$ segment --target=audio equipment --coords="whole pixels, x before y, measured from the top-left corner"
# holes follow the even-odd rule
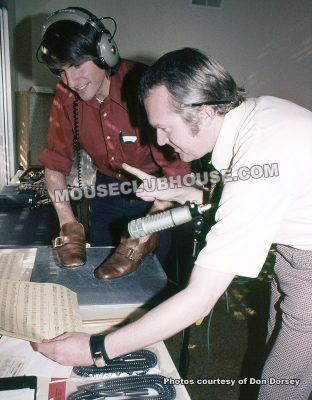
[[[83,26],[87,24],[91,25],[99,34],[99,38],[96,44],[99,59],[103,65],[104,68],[114,68],[119,62],[119,54],[117,46],[111,34],[101,21],[102,18],[98,18],[86,10],[79,8],[70,7],[58,10],[49,15],[44,26],[43,25],[42,37],[43,37],[47,29],[56,22],[66,20],[75,22]],[[112,18],[108,18],[113,20],[115,22]]]
[[[163,212],[157,213],[133,220],[129,222],[128,227],[128,231],[131,237],[136,238],[146,236],[152,233],[167,229],[179,225],[183,224],[190,221],[194,218],[201,215],[207,211],[211,208],[211,204],[205,204],[199,205],[193,202],[188,205],[174,208],[167,210]]]

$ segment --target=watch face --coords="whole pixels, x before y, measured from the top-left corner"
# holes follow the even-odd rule
[[[104,360],[103,356],[101,352],[96,352],[93,357],[94,365],[95,363],[96,367],[100,368],[105,366],[106,364]]]

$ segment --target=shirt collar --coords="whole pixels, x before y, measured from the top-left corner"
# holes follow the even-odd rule
[[[232,159],[234,154],[234,147],[241,128],[244,121],[245,121],[246,115],[250,113],[255,107],[255,103],[254,99],[248,99],[241,104],[227,113],[224,118],[222,126],[212,153],[212,163],[218,171],[230,168]]]
[[[119,73],[120,75],[120,68],[117,73],[111,76],[110,80],[109,95],[100,103],[94,96],[94,98],[90,100],[85,102],[87,104],[91,106],[96,108],[100,108],[100,106],[110,102],[112,101],[123,107],[124,107],[123,103],[121,99],[120,80]]]
[[[108,98],[104,99],[103,103],[99,103],[97,99],[95,98],[85,102],[87,104],[91,106],[96,108],[100,108],[101,104],[105,104],[108,101],[112,101],[124,108],[126,108],[126,107],[121,97],[121,82],[123,82],[124,74],[124,73],[121,67],[119,67],[118,71],[113,75],[111,77],[109,93]],[[67,86],[60,82],[59,84],[63,86],[66,91],[67,89],[70,93],[67,99],[68,102],[71,102],[74,95],[74,92],[70,90]]]

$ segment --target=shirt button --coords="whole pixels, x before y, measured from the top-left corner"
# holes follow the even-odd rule
[[[107,136],[107,139],[110,140],[110,136]]]
[[[112,157],[111,156],[111,160],[114,160],[116,158]]]
[[[121,176],[120,172],[118,175],[119,179]]]
[[[105,118],[107,115],[106,111],[103,115]]]

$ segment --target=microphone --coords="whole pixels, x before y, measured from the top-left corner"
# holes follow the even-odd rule
[[[128,231],[131,237],[136,238],[146,236],[152,233],[167,229],[179,225],[183,224],[192,220],[192,218],[199,216],[211,208],[211,204],[203,204],[199,205],[193,202],[188,205],[174,208],[168,210],[143,217],[133,220],[128,223]]]

